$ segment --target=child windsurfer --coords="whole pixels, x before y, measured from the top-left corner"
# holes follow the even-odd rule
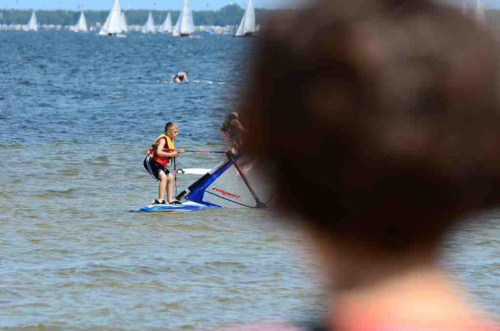
[[[144,166],[146,170],[151,176],[160,182],[159,187],[159,197],[152,204],[168,204],[164,199],[165,189],[167,192],[167,200],[169,204],[182,204],[179,201],[172,198],[173,186],[175,178],[167,168],[173,158],[177,158],[180,154],[184,153],[184,150],[175,151],[174,139],[178,134],[178,126],[173,122],[168,122],[165,127],[165,133],[159,136],[148,151],[148,155],[144,161]]]

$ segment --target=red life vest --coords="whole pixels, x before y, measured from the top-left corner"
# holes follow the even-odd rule
[[[171,152],[175,151],[175,146],[173,140],[165,134],[161,134],[155,141],[152,145],[148,152],[149,156],[156,162],[166,167],[167,166],[169,165],[171,158],[169,157],[164,157],[156,155],[156,146],[158,142],[162,139],[166,139],[166,144],[164,149],[162,150],[165,152]]]

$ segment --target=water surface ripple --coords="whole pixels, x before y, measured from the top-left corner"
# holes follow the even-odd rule
[[[200,329],[250,321],[304,319],[318,309],[323,300],[317,262],[312,258],[303,234],[290,226],[271,211],[251,210],[213,210],[200,212],[145,214],[134,212],[155,197],[158,185],[142,170],[142,159],[149,144],[161,132],[166,121],[173,120],[180,124],[177,147],[215,149],[225,147],[218,128],[224,116],[233,109],[243,78],[247,55],[252,53],[253,39],[241,40],[226,36],[206,36],[196,40],[134,34],[128,39],[101,38],[94,35],[63,32],[45,32],[33,33],[2,31],[0,35],[0,282],[0,328],[31,328],[36,326],[52,328],[181,329]],[[443,263],[470,292],[471,298],[484,310],[499,315],[500,231],[497,214],[476,218],[460,230],[443,247]],[[221,160],[215,155],[184,155],[179,161],[179,167],[212,167]],[[190,84],[170,84],[170,76],[181,69],[189,72]],[[179,177],[179,187],[184,188],[196,178]]]

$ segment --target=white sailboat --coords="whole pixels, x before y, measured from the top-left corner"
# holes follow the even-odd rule
[[[184,0],[184,6],[180,14],[176,24],[173,31],[173,36],[177,37],[180,36],[184,37],[185,36],[190,36],[191,33],[193,33],[195,28],[194,23],[192,12],[189,5],[189,0]]]
[[[38,25],[36,16],[35,12],[33,12],[30,19],[28,23],[25,27],[24,30],[27,31],[38,31]]]
[[[247,6],[246,10],[243,17],[238,29],[235,35],[237,37],[252,36],[256,31],[255,16],[255,12],[252,0],[249,0]]]
[[[129,31],[127,22],[125,14],[125,12],[122,12],[121,17],[121,25],[125,33],[128,33]]]
[[[475,16],[477,21],[482,24],[486,22],[486,18],[485,13],[484,4],[483,0],[477,0],[476,7]]]
[[[77,32],[88,32],[88,28],[85,16],[83,12],[82,12],[80,16],[79,20],[76,26],[75,27],[74,31]]]
[[[115,0],[114,5],[109,14],[104,24],[99,33],[99,35],[106,35],[111,36],[126,37],[125,33],[127,32],[126,28],[122,24],[122,18],[120,6],[120,0]]]
[[[152,34],[156,33],[155,25],[153,17],[151,11],[148,16],[147,22],[145,24],[142,28],[142,33],[152,33]]]
[[[170,12],[169,12],[163,24],[160,28],[160,32],[163,33],[171,33],[173,32],[171,15]]]

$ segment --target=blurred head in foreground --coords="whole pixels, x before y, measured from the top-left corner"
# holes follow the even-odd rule
[[[432,268],[440,240],[454,224],[468,215],[497,205],[500,197],[500,116],[498,52],[491,37],[457,11],[430,1],[359,0],[339,1],[318,1],[313,6],[292,12],[268,25],[266,34],[262,38],[241,112],[247,121],[251,139],[246,139],[248,151],[269,159],[275,166],[282,207],[299,215],[320,245],[325,259],[333,270],[335,290],[340,291],[369,286],[417,269]]]

